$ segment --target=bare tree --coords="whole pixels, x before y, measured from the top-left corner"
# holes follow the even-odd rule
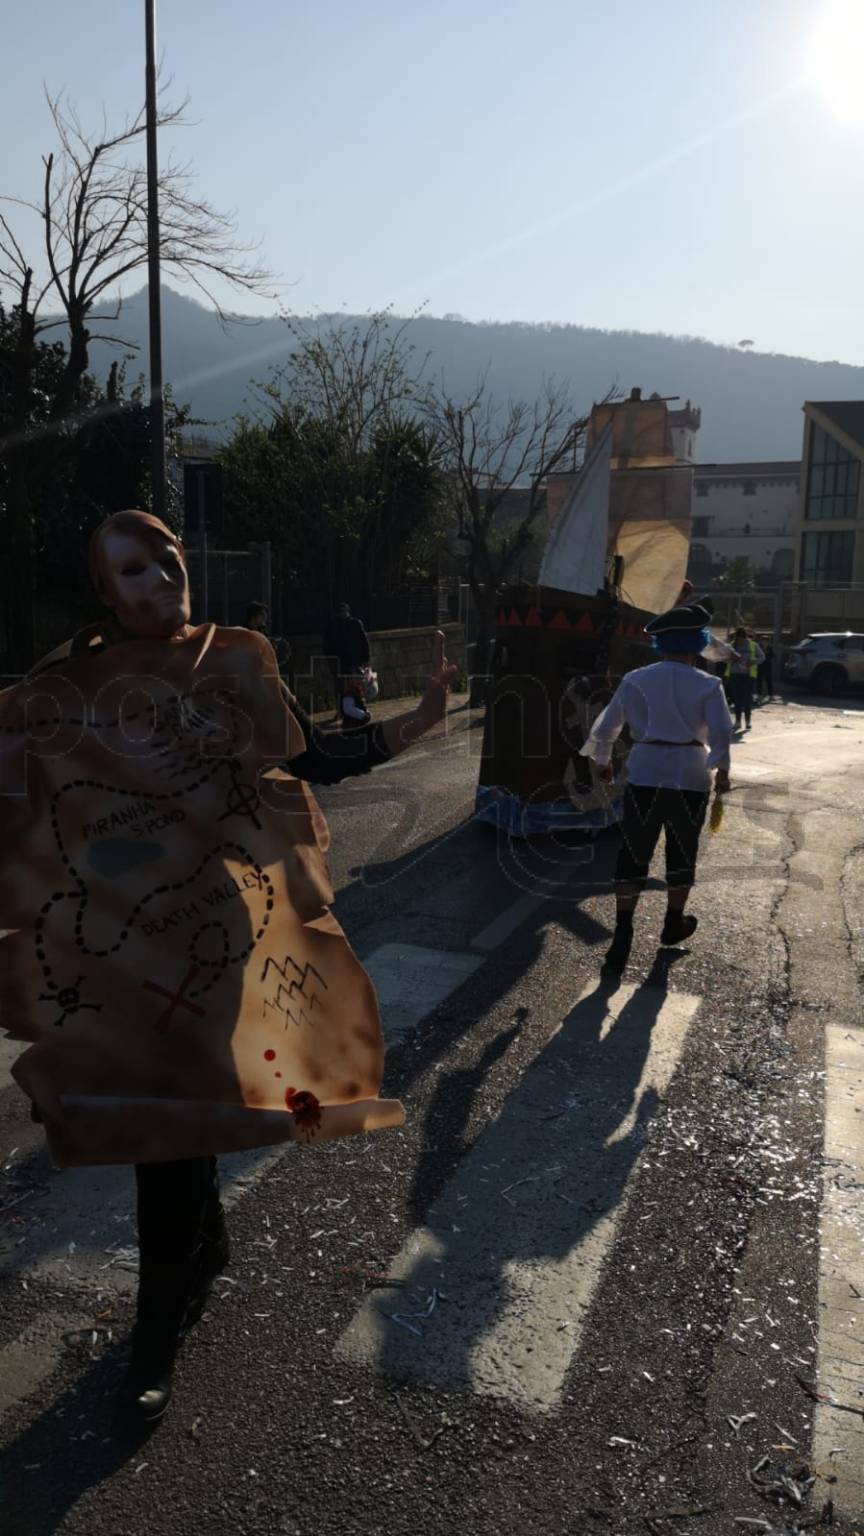
[[[88,370],[90,341],[98,339],[128,348],[129,343],[101,327],[118,319],[118,286],[147,262],[147,212],[144,109],[115,133],[87,134],[64,97],[48,97],[57,147],[43,158],[40,194],[32,200],[0,196],[0,296],[5,296],[19,326],[14,389],[0,447],[6,460],[5,507],[6,534],[15,556],[7,565],[7,600],[12,604],[18,653],[25,659],[33,649],[33,508],[37,501],[40,456],[58,453],[81,406],[80,389]],[[215,281],[227,282],[239,291],[266,293],[271,276],[253,260],[252,249],[237,242],[235,221],[195,194],[190,166],[169,162],[160,174],[161,261],[165,269],[193,283],[220,309],[212,289]],[[58,327],[65,329],[66,361],[39,432],[39,454],[33,454],[31,403],[33,345],[40,334]],[[160,111],[159,127],[176,127],[184,122],[185,105]],[[41,226],[41,251],[26,249],[33,216]]]
[[[494,400],[483,377],[469,400],[457,403],[443,391],[427,400],[427,413],[436,430],[459,535],[466,542],[468,580],[478,615],[478,633],[473,670],[480,678],[487,671],[494,626],[496,596],[501,586],[514,576],[535,535],[545,500],[545,482],[550,473],[574,466],[588,420],[575,415],[565,389],[548,380],[542,396],[533,403],[514,401],[501,408]],[[523,492],[516,515],[508,517],[508,500],[515,489]]]

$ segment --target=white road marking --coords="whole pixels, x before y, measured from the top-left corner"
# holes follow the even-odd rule
[[[832,1491],[838,1508],[853,1515],[864,1508],[864,1263],[864,1031],[829,1024],[826,1030],[826,1116],[824,1146],[826,1165],[822,1210],[819,1290],[818,1370],[819,1390],[836,1401],[857,1408],[857,1413],[845,1413],[820,1402],[815,1408],[813,1456],[815,1467],[830,1468],[838,1480]]]
[[[67,1286],[102,1287],[111,1292],[131,1293],[136,1283],[137,1263],[134,1174],[131,1167],[111,1166],[51,1170],[46,1161],[43,1178],[49,1187],[21,1206],[24,1228],[12,1230],[13,1243],[0,1251],[0,1275],[23,1272],[33,1278]],[[219,1159],[224,1203],[229,1210],[253,1187],[280,1158],[294,1149],[288,1146],[236,1154]]]
[[[583,992],[574,1008],[509,1097],[499,1118],[484,1132],[418,1229],[387,1268],[406,1288],[368,1296],[337,1344],[339,1358],[376,1367],[398,1377],[473,1389],[476,1393],[509,1398],[525,1411],[548,1411],[555,1408],[626,1199],[631,1175],[640,1154],[641,1131],[671,1079],[700,999],[694,995],[623,986],[613,994],[594,984]],[[429,1318],[419,1316],[432,1300]]]
[[[388,1042],[400,1040],[454,990],[458,989],[483,963],[483,957],[409,944],[385,943],[364,958],[363,962],[377,990],[385,1037]]]
[[[471,942],[471,948],[487,951],[495,950],[512,935],[542,904],[542,898],[526,893],[515,901],[502,913],[477,934]]]

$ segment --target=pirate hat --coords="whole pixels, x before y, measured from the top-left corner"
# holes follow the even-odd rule
[[[701,602],[693,602],[685,605],[679,605],[657,616],[645,625],[646,633],[653,636],[665,635],[673,632],[700,631],[710,624],[712,614],[708,607]]]

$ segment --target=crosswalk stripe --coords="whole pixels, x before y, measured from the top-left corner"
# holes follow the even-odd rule
[[[817,1404],[814,1419],[813,1461],[816,1467],[829,1468],[838,1477],[834,1490],[837,1507],[851,1511],[864,1510],[864,1201],[864,1031],[853,1032],[841,1025],[826,1027],[826,1115],[824,1139],[826,1174],[821,1217],[818,1353],[819,1389],[824,1396],[858,1410],[851,1414],[821,1402]]]
[[[541,907],[542,899],[527,892],[516,900],[474,937],[471,942],[472,948],[485,951],[495,950]]]
[[[364,964],[376,988],[387,1043],[399,1041],[449,995],[465,982],[484,962],[483,956],[404,943],[385,943],[364,958]]]
[[[700,999],[694,995],[624,985],[614,992],[592,983],[525,1074],[496,1121],[481,1136],[427,1216],[426,1224],[412,1234],[388,1269],[404,1288],[368,1296],[335,1346],[340,1359],[374,1366],[398,1377],[472,1389],[479,1394],[506,1397],[526,1411],[549,1411],[556,1405],[627,1196],[628,1184],[641,1149],[641,1132],[672,1077]]]

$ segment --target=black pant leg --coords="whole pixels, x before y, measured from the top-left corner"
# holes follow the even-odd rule
[[[666,875],[668,888],[685,887],[694,884],[699,841],[708,808],[709,794],[705,792],[667,789],[660,792],[663,796],[663,817],[665,832]]]
[[[663,825],[662,805],[660,798],[663,792],[651,786],[628,785],[625,791],[621,829],[622,842],[616,865],[615,883],[644,885]]]
[[[214,1275],[227,1265],[229,1258],[229,1240],[224,1210],[221,1201],[218,1162],[215,1156],[208,1159],[209,1164],[204,1211],[201,1228],[203,1268],[206,1274]]]
[[[738,674],[733,674],[729,680],[730,686],[730,700],[733,710],[736,724],[740,723],[744,705],[744,692],[743,688],[744,678]]]
[[[202,1238],[209,1220],[214,1220],[214,1197],[218,1207],[218,1184],[215,1180],[215,1159],[205,1157],[136,1166],[138,1227],[140,1256],[136,1350],[152,1354],[170,1353],[182,1326],[188,1302],[201,1278]]]

